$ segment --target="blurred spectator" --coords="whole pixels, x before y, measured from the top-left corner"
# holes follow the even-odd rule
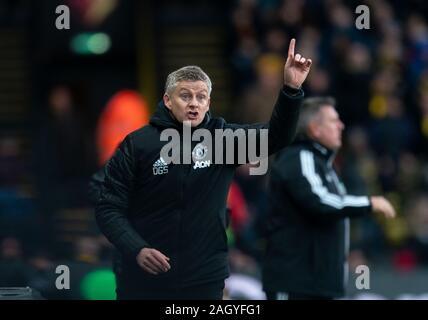
[[[240,121],[250,123],[261,122],[265,122],[269,121],[273,106],[277,98],[277,94],[283,84],[283,74],[284,58],[276,54],[263,54],[258,59],[256,63],[257,81],[254,85],[248,88],[243,94],[243,99],[239,104],[239,108],[236,110],[237,114],[235,115]]]
[[[12,236],[13,237],[7,237],[3,239],[0,244],[0,287],[26,287],[29,283],[31,272],[30,274],[30,269],[24,261],[23,258],[23,254],[20,240]]]
[[[330,81],[331,83],[330,77],[326,70],[322,68],[315,68],[308,77],[308,82],[307,86],[308,95],[312,95],[316,96],[323,95],[327,95],[330,91]]]
[[[71,208],[83,208],[89,205],[87,186],[90,176],[96,169],[96,151],[93,137],[85,119],[89,119],[89,114],[85,107],[85,102],[78,87],[62,85],[56,85],[51,88],[48,97],[47,114],[43,122],[38,124],[38,131],[34,141],[34,157],[36,186],[39,210],[41,214],[40,220],[44,223],[42,242],[49,243],[52,250],[64,256],[71,254],[62,248],[54,232],[58,218],[63,210]]]
[[[368,89],[371,75],[370,73],[372,61],[371,54],[368,48],[361,43],[355,42],[347,44],[344,50],[343,55],[338,62],[339,66],[336,66],[335,75],[334,87],[339,103],[338,108],[346,123],[363,123],[366,118],[368,113],[367,106],[369,100]],[[357,90],[354,88],[360,88]]]
[[[259,258],[258,253],[259,255],[257,227],[255,227],[258,222],[257,217],[253,214],[250,213],[247,201],[244,196],[242,189],[237,181],[233,181],[231,185],[228,196],[228,207],[230,214],[229,239],[229,246],[239,251],[244,255],[248,255],[255,258]]]
[[[52,202],[51,199],[55,197],[58,208],[82,205],[87,204],[86,194],[85,192],[89,175],[94,171],[95,161],[94,154],[93,140],[87,131],[74,103],[71,88],[64,86],[54,86],[50,92],[49,97],[49,112],[46,123],[40,125],[40,131],[39,140],[36,146],[36,153],[39,157],[37,160],[37,172],[40,183],[41,198],[47,198],[46,202]]]
[[[241,233],[247,226],[249,222],[249,216],[246,201],[239,186],[236,182],[232,182],[228,194],[227,205],[230,211],[231,226],[235,234]]]
[[[419,160],[414,154],[409,152],[401,153],[399,160],[397,177],[396,186],[396,192],[398,192],[403,199],[409,199],[413,197],[422,188],[423,184],[423,177],[420,173],[422,172],[422,168]]]
[[[36,227],[36,219],[32,191],[29,185],[31,181],[30,177],[31,173],[27,160],[23,153],[22,142],[16,135],[6,134],[0,137],[0,237],[10,234],[14,234],[20,237],[24,240],[34,241],[40,233]]]
[[[277,27],[273,27],[266,32],[265,41],[265,51],[278,54],[279,55],[283,57],[287,56],[288,43],[289,41],[286,34],[285,34],[281,28]],[[307,55],[307,53],[303,54]]]
[[[25,200],[26,192],[24,185],[26,181],[25,177],[28,175],[28,167],[22,154],[20,142],[17,137],[6,135],[0,138],[0,220],[2,215],[13,216],[13,215],[17,216],[21,214],[25,214],[24,210],[30,210],[28,204]]]
[[[58,293],[58,289],[55,286],[55,281],[58,274],[55,273],[56,266],[51,255],[46,248],[44,249],[38,248],[31,253],[28,260],[28,265],[32,270],[31,277],[28,284],[31,288],[35,289],[41,294],[43,298],[48,299],[52,299],[56,297]]]
[[[419,150],[425,157],[425,159],[428,159],[428,81],[426,81],[426,84],[422,87],[419,100],[419,111],[421,115],[419,124],[420,140],[420,146]]]
[[[372,121],[371,128],[371,141],[378,154],[391,157],[396,162],[402,151],[411,151],[415,149],[416,136],[417,132],[416,126],[413,122],[405,113],[402,100],[399,97],[390,95],[386,97],[386,112],[384,117]]]
[[[341,162],[340,171],[346,185],[348,191],[356,194],[371,193],[377,193],[381,192],[380,186],[378,183],[378,175],[379,175],[377,163],[375,155],[371,149],[368,135],[364,128],[355,126],[348,128],[345,140],[345,145],[342,157],[338,160]]]
[[[25,181],[25,175],[28,174],[28,167],[25,162],[22,153],[21,144],[18,137],[10,135],[5,135],[0,138],[0,189],[4,188],[9,189],[18,189],[22,186]]]
[[[426,68],[428,64],[428,27],[426,23],[426,18],[425,18],[416,13],[413,13],[407,20],[407,35],[410,42],[409,49],[409,66],[410,70],[411,82],[413,85],[417,81],[422,73]]]
[[[417,263],[421,265],[428,266],[428,194],[424,193],[421,193],[409,199],[408,204],[407,212],[410,231],[410,235],[408,239],[406,247],[407,247]]]
[[[281,23],[288,34],[297,34],[300,28],[301,23],[303,19],[304,10],[303,12],[304,4],[305,0],[283,0],[281,4],[278,9],[279,9],[278,14],[280,24]]]

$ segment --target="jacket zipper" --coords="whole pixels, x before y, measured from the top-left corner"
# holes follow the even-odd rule
[[[182,164],[180,166],[180,177],[181,181],[180,196],[180,208],[179,223],[178,240],[177,263],[177,268],[178,282],[176,290],[178,294],[182,286],[182,279],[183,281],[182,273],[182,269],[180,261],[180,257],[182,252],[183,247],[182,238],[182,227],[183,225],[182,220],[182,216],[186,208],[185,190],[187,186],[187,177],[192,167],[191,163],[186,165]],[[183,159],[183,147],[180,151],[181,153],[181,159]]]

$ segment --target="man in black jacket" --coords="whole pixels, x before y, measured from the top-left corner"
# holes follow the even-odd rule
[[[178,145],[180,155],[184,158],[186,150],[192,153],[193,164],[169,163],[160,155],[166,142],[161,140],[161,133],[168,129],[176,129],[179,134],[184,136],[184,123],[190,124],[191,132],[203,128],[214,134],[217,129],[235,131],[239,129],[247,134],[251,129],[259,135],[262,129],[268,129],[268,153],[272,154],[289,144],[294,138],[300,103],[303,97],[301,86],[309,71],[312,61],[294,53],[295,40],[291,39],[284,71],[284,86],[280,92],[270,122],[265,124],[245,125],[228,124],[221,118],[211,118],[209,111],[211,87],[211,80],[199,67],[188,66],[171,73],[167,79],[163,99],[148,125],[128,135],[105,166],[103,177],[99,179],[100,193],[96,202],[96,220],[101,230],[119,251],[115,266],[118,299],[221,299],[225,279],[228,275],[227,254],[227,240],[225,232],[226,199],[231,181],[238,163],[230,164],[219,164],[202,161],[209,150],[201,143],[191,142],[191,146]]]
[[[349,218],[361,216],[373,212],[380,212],[390,219],[396,215],[392,205],[384,198],[377,196],[357,196],[347,194],[332,165],[336,151],[341,147],[341,136],[344,126],[335,109],[335,102],[333,98],[314,97],[305,99],[301,107],[301,112],[297,130],[298,136],[293,144],[278,155],[278,159],[272,167],[270,183],[270,207],[267,220],[268,239],[263,269],[263,286],[268,298],[273,300],[290,299],[328,299],[344,296],[348,270],[346,261],[349,248]]]

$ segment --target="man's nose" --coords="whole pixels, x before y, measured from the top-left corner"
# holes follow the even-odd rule
[[[189,103],[189,107],[191,108],[195,108],[199,106],[198,102],[196,98],[197,97],[193,97],[190,101]]]

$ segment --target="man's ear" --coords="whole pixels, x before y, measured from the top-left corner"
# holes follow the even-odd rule
[[[170,110],[172,109],[172,105],[170,97],[165,93],[163,97],[163,101],[166,107]]]
[[[319,134],[319,129],[317,123],[314,121],[312,121],[308,124],[307,129],[307,135],[311,138],[317,138]]]

